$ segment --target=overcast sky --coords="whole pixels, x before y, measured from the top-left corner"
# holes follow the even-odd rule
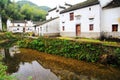
[[[30,1],[38,5],[39,6],[47,6],[51,8],[56,7],[58,5],[62,5],[66,2],[70,4],[75,4],[86,0],[27,0]],[[18,1],[22,1],[20,0],[14,0],[16,2]],[[10,0],[12,1],[14,1],[12,0]]]
[[[47,6],[51,8],[53,8],[57,6],[58,5],[63,5],[65,2],[73,5],[74,4],[76,4],[87,0],[27,0],[30,1],[38,5],[39,6]],[[102,6],[103,6],[109,2],[109,1],[113,1],[111,0],[100,0]],[[12,0],[10,1],[16,1],[14,2],[20,1],[22,0]]]

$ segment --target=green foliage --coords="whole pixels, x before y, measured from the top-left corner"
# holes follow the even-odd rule
[[[34,6],[40,9],[41,10],[47,11],[51,9],[50,8],[46,6],[39,6],[29,1],[25,0],[24,1],[22,0],[23,1],[18,1],[17,4],[21,7],[26,4],[29,4],[30,6]]]
[[[98,62],[101,54],[106,53],[107,53],[109,52],[105,50],[110,48],[101,44],[89,43],[82,43],[66,40],[54,39],[44,38],[40,38],[38,39],[29,41],[25,40],[19,41],[19,43],[18,43],[20,47],[29,48],[35,49],[39,51],[44,52],[51,54],[63,56],[68,58],[72,58],[80,60],[82,60],[90,62]],[[109,54],[111,53],[110,51]]]
[[[45,20],[45,15],[48,13],[46,11],[39,8],[35,6],[32,6],[28,4],[23,4],[25,5],[21,6],[16,3],[12,2],[9,0],[0,0],[0,16],[1,14],[3,24],[6,24],[7,19],[20,20],[24,20],[24,19],[36,21],[40,21],[41,19],[41,21]],[[5,26],[4,28],[6,28]]]
[[[115,57],[116,55],[118,59],[118,63],[120,66],[120,48],[116,48],[115,51]]]
[[[7,75],[6,72],[7,67],[0,62],[0,76],[0,80],[16,80],[13,76]],[[2,57],[0,55],[0,60],[1,62]]]

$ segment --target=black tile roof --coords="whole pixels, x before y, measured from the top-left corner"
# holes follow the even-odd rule
[[[57,9],[57,7],[54,8],[49,10],[48,12],[50,12]],[[66,8],[62,6],[61,6],[58,7],[64,9]]]
[[[50,12],[57,9],[57,7],[51,9],[47,12]]]
[[[71,6],[73,5],[66,3],[64,4],[67,6],[73,7]]]
[[[11,20],[12,23],[27,23],[27,21],[25,20]]]
[[[37,26],[42,25],[46,23],[56,19],[60,17],[56,17],[42,22],[39,22],[41,23],[34,25]]]
[[[120,7],[120,0],[114,0],[110,2],[110,3],[103,7],[104,8],[111,8]]]
[[[59,13],[63,13],[75,10],[86,7],[94,5],[99,4],[99,1],[97,0],[88,0],[81,3],[77,3],[79,4],[73,5],[73,6],[62,11]]]

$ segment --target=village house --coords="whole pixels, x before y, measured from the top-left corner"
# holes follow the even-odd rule
[[[101,7],[100,1],[98,0],[88,0],[83,2],[72,6],[72,7],[66,9],[60,12],[60,34],[61,36],[76,37],[93,38],[97,39],[98,38],[102,38],[100,37],[104,35],[103,34],[107,37],[108,36],[116,37],[119,38],[120,34],[120,8],[119,4],[120,6],[120,1],[118,0],[114,0],[108,4],[104,7]]]
[[[0,31],[2,31],[2,19],[0,15]]]
[[[114,0],[112,1],[108,4],[102,8],[102,12],[101,17],[102,15],[101,20],[101,32],[102,34],[100,35],[108,38],[120,38],[120,0]]]
[[[72,7],[66,9],[60,12],[60,34],[61,36],[76,37],[76,36],[78,37],[93,38],[99,38],[100,36],[100,18],[101,8],[98,0],[90,0],[80,3],[77,4],[72,6]]]
[[[38,34],[36,35],[43,36],[58,36],[60,32],[59,28],[60,28],[59,22],[61,21],[59,21],[60,11],[61,11],[65,9],[67,7],[70,7],[72,5],[65,3],[66,7],[65,7],[61,6],[60,5],[48,11],[48,13],[46,17],[46,21],[42,22],[37,25],[36,26],[36,31],[34,31]]]
[[[24,33],[34,32],[34,30],[35,30],[33,26],[34,26],[33,22],[32,21],[20,20],[22,21],[18,20],[9,20],[8,18],[7,23],[7,31],[15,33],[21,33],[26,32]]]
[[[58,36],[59,34],[59,17],[55,17],[57,18],[53,18],[40,23],[41,24],[36,25],[36,31],[39,36]]]

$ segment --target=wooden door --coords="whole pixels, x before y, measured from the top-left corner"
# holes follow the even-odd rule
[[[81,31],[80,24],[77,24],[76,27],[76,36],[80,36]]]

